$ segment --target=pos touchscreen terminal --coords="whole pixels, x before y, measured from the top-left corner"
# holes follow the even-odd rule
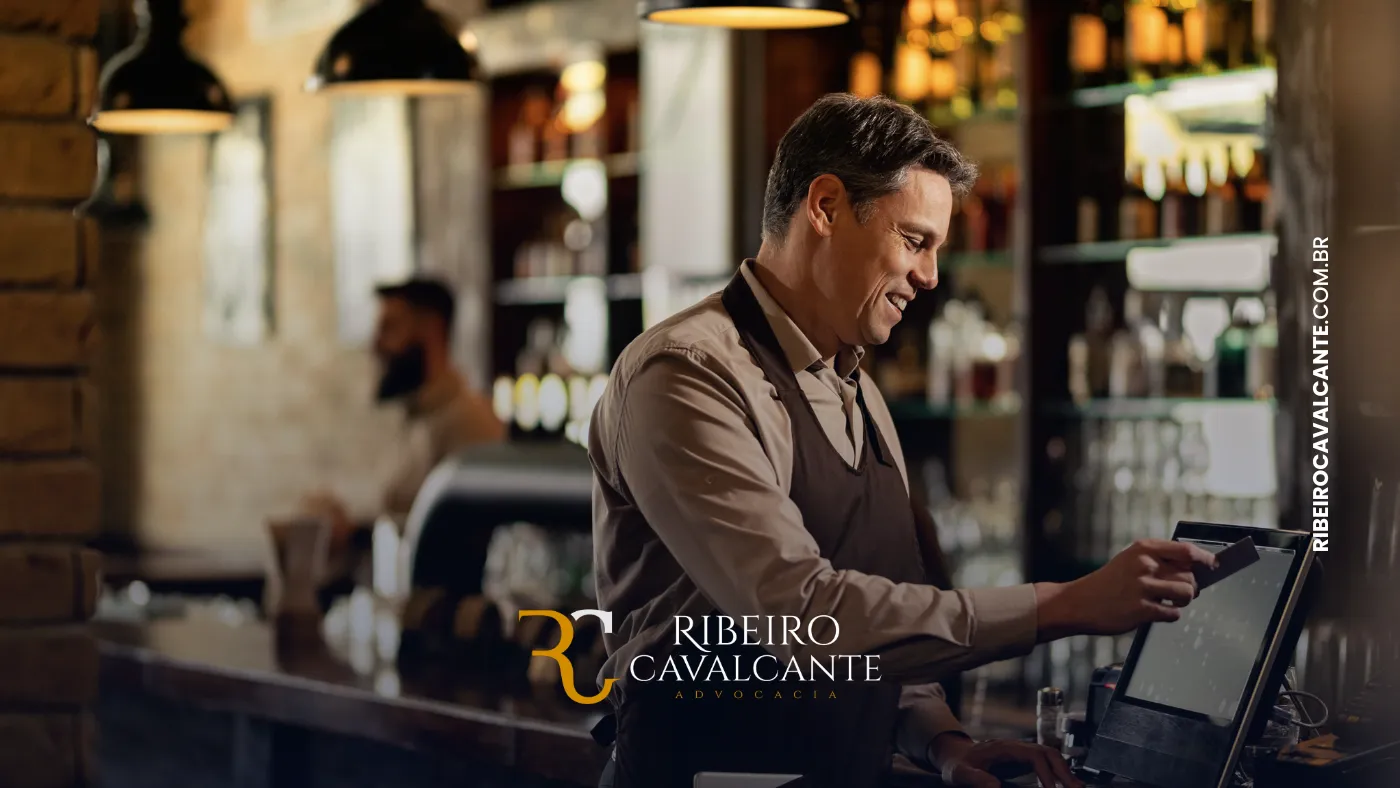
[[[1085,766],[1090,770],[1161,788],[1227,788],[1232,782],[1235,768],[1245,744],[1261,732],[1295,647],[1307,606],[1305,587],[1313,561],[1310,534],[1239,526],[1179,522],[1173,539],[1193,542],[1216,553],[1248,537],[1258,552],[1258,560],[1202,590],[1177,622],[1149,624],[1138,631],[1102,722],[1090,746]]]

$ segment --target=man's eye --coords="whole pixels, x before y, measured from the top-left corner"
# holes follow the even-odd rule
[[[916,239],[909,236],[904,236],[907,245],[911,251],[918,251],[923,245]]]

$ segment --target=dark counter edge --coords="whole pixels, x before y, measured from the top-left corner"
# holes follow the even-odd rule
[[[101,683],[206,710],[227,712],[306,729],[362,738],[419,752],[467,760],[481,760],[537,776],[587,786],[595,786],[608,754],[585,732],[558,725],[434,701],[385,697],[371,692],[296,677],[230,670],[210,665],[175,660],[148,649],[101,640]]]

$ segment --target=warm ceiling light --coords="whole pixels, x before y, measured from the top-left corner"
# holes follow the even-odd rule
[[[748,0],[741,5],[734,4],[733,0],[641,0],[642,18],[652,22],[682,25],[722,27],[737,29],[792,29],[826,27],[840,25],[850,21],[852,14],[843,0]]]
[[[606,78],[606,67],[604,63],[594,60],[581,60],[570,64],[561,71],[560,83],[567,92],[586,92],[602,89]]]
[[[186,22],[180,0],[136,0],[138,32],[132,45],[115,56],[102,70],[96,107],[89,122],[100,131],[119,134],[204,133],[222,130],[232,124],[233,112],[227,90],[207,67],[193,59],[183,47],[181,36]]]
[[[373,0],[336,32],[318,57],[313,75],[307,80],[307,88],[316,91],[378,95],[437,95],[461,93],[469,89],[475,79],[476,63],[457,36],[454,27],[441,15],[427,7],[422,0]]]

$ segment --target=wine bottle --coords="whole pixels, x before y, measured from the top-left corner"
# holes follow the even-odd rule
[[[1269,201],[1271,189],[1267,176],[1267,158],[1265,152],[1257,151],[1247,176],[1239,182],[1239,227],[1242,232],[1263,232],[1270,223],[1265,220],[1266,205]]]
[[[879,29],[868,23],[862,30],[863,50],[852,58],[849,68],[849,82],[848,89],[852,94],[862,97],[871,97],[882,92],[884,83],[883,67],[878,54],[879,48]]]
[[[1134,81],[1149,81],[1163,76],[1163,64],[1165,56],[1165,44],[1167,21],[1165,10],[1157,6],[1150,0],[1133,0],[1128,9],[1127,21],[1128,63],[1130,78]]]
[[[1097,86],[1103,84],[1108,70],[1108,30],[1103,11],[1103,3],[1099,0],[1084,0],[1071,19],[1070,65],[1076,88]]]
[[[1205,6],[1205,62],[1203,70],[1208,74],[1228,68],[1230,64],[1229,33],[1230,11],[1231,0],[1202,0]]]
[[[1271,68],[1276,67],[1276,50],[1274,26],[1274,12],[1275,0],[1253,0],[1253,22],[1254,44],[1257,61],[1261,64]]]
[[[1250,396],[1247,390],[1247,356],[1253,327],[1248,319],[1248,299],[1242,299],[1236,302],[1229,327],[1217,338],[1215,354],[1216,360],[1216,396],[1224,398],[1237,398]]]
[[[1086,304],[1085,338],[1088,346],[1087,365],[1089,389],[1094,397],[1103,397],[1109,394],[1110,353],[1113,322],[1113,311],[1106,293],[1101,287],[1094,287]]]
[[[1192,73],[1200,72],[1203,68],[1206,57],[1206,15],[1203,9],[1197,4],[1182,11],[1183,46],[1186,70]]]
[[[1185,72],[1185,46],[1184,13],[1178,0],[1171,0],[1164,11],[1166,18],[1166,26],[1163,41],[1163,76],[1172,76]]]
[[[1102,17],[1105,25],[1107,38],[1107,60],[1104,82],[1108,84],[1117,84],[1127,81],[1126,13],[1123,0],[1105,0],[1102,6]]]
[[[1077,226],[1076,241],[1081,244],[1092,243],[1100,240],[1100,209],[1098,201],[1091,196],[1085,195],[1079,198],[1077,214]]]
[[[1246,372],[1246,384],[1249,395],[1259,399],[1269,399],[1275,396],[1275,381],[1277,372],[1278,340],[1277,311],[1275,294],[1268,290],[1264,295],[1265,318],[1252,333],[1248,352]]]
[[[1230,4],[1228,27],[1229,53],[1229,67],[1233,69],[1247,68],[1259,65],[1259,60],[1255,47],[1254,24],[1254,10],[1253,3],[1246,0],[1234,0]]]
[[[1125,295],[1124,314],[1125,323],[1135,332],[1141,365],[1140,370],[1141,377],[1136,386],[1143,396],[1161,398],[1165,392],[1165,340],[1161,329],[1156,322],[1148,318],[1147,297],[1141,292],[1131,290]]]

